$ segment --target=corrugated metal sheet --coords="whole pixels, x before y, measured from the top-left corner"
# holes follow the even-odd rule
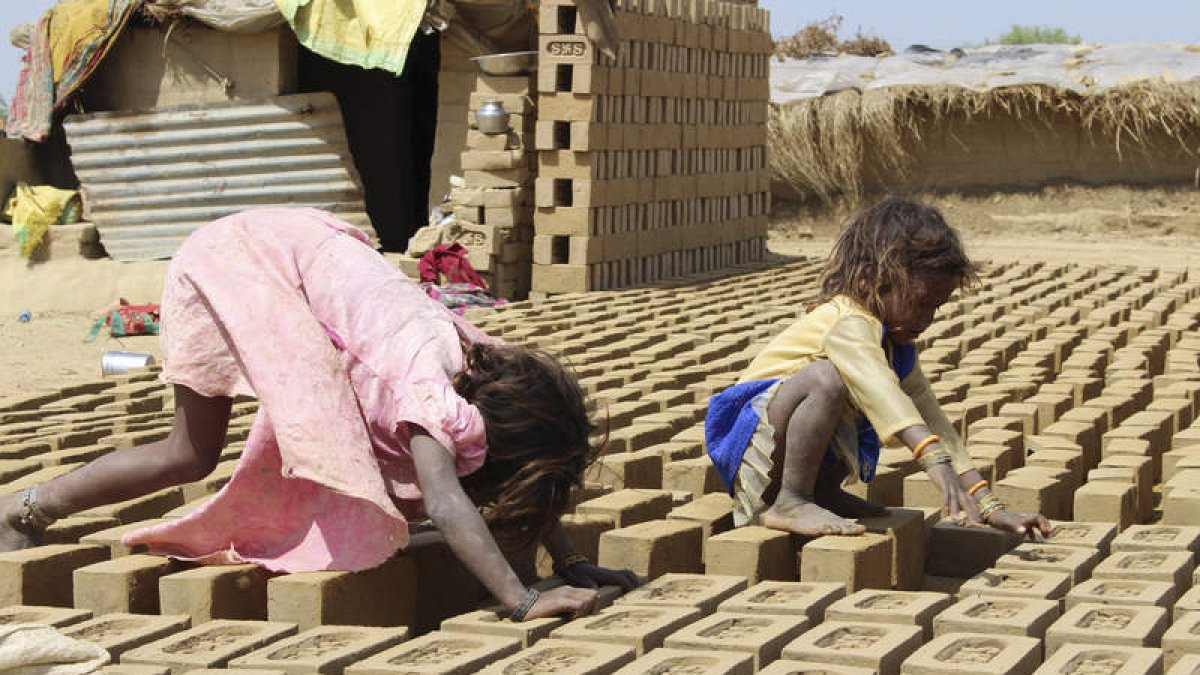
[[[108,254],[116,260],[168,259],[189,233],[216,218],[245,209],[272,206],[310,206],[331,211],[375,237],[365,210],[361,185],[348,147],[339,107],[331,93],[313,93],[247,101],[132,112],[109,112],[70,116],[63,120],[73,165],[81,183],[85,217],[95,223]]]

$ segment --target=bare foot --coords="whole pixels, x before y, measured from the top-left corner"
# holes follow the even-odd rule
[[[0,499],[0,552],[5,552],[34,547],[39,544],[38,538],[19,530],[14,526],[17,516],[19,493]]]
[[[824,491],[818,491],[815,497],[815,502],[840,516],[851,519],[877,517],[887,515],[887,508],[879,504],[863,499],[840,488],[836,488]]]
[[[837,535],[859,535],[866,531],[865,526],[843,518],[810,501],[797,498],[784,499],[781,495],[771,507],[761,514],[760,519],[763,526],[806,536]]]

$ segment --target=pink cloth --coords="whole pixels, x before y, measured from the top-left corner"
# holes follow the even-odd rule
[[[424,515],[408,444],[408,424],[419,424],[454,455],[459,476],[481,467],[487,447],[484,426],[479,411],[456,394],[450,378],[464,367],[462,342],[495,341],[437,303],[371,248],[364,233],[322,211],[298,208],[253,210],[223,218],[193,233],[175,255],[166,277],[162,306],[163,380],[186,386],[205,396],[256,395],[261,404],[233,478],[214,498],[184,518],[126,534],[125,544],[146,544],[156,553],[216,563],[251,562],[279,571],[356,570],[377,566],[408,542],[406,518]]]

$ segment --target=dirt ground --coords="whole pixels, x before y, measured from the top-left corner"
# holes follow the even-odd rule
[[[1190,268],[1200,274],[1200,192],[1190,187],[1166,190],[1111,188],[1101,190],[1056,188],[1033,193],[933,196],[925,199],[941,208],[949,221],[959,228],[972,255],[980,260],[1072,262],[1089,265],[1119,265]],[[138,337],[82,342],[92,321],[88,311],[59,311],[50,309],[33,313],[31,322],[20,322],[15,312],[0,314],[0,368],[6,375],[0,379],[0,398],[101,378],[101,354],[107,349],[146,353],[162,358],[157,337]],[[772,218],[771,251],[788,255],[825,256],[850,210],[802,208],[792,204],[777,203]],[[44,263],[64,266],[55,278],[66,278],[114,262],[76,259]],[[63,307],[79,306],[70,290],[63,292]],[[149,272],[158,274],[162,263],[143,263]],[[43,286],[37,291],[44,295],[50,290]]]

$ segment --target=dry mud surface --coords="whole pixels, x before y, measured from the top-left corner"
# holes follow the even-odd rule
[[[44,547],[0,555],[0,575],[23,582],[0,586],[0,620],[123,621],[80,633],[115,643],[121,663],[159,664],[175,668],[352,663],[348,672],[485,672],[510,673],[746,673],[750,672],[939,673],[968,668],[990,673],[1029,673],[1043,662],[1065,674],[1193,671],[1200,617],[1194,555],[1200,547],[1200,426],[1194,422],[1200,397],[1200,283],[1184,264],[1145,265],[1120,245],[1096,263],[1067,258],[1043,241],[1028,240],[1010,259],[987,265],[980,285],[951,302],[923,339],[922,367],[998,494],[1015,509],[1043,511],[1058,523],[1048,542],[1022,544],[991,529],[964,528],[940,521],[938,495],[904,451],[885,450],[877,480],[855,491],[894,508],[890,516],[867,522],[870,535],[805,541],[760,528],[731,529],[730,503],[702,450],[706,397],[733,382],[762,343],[795,319],[813,298],[821,259],[784,259],[662,287],[562,297],[471,314],[480,327],[501,337],[550,349],[571,361],[610,422],[609,450],[589,473],[566,524],[581,551],[607,566],[630,567],[654,582],[593,618],[513,624],[474,609],[489,601],[433,531],[417,532],[409,549],[376,570],[356,574],[271,576],[243,568],[189,570],[156,556],[134,555],[119,543],[120,532],[138,523],[183,515],[229,479],[256,409],[253,402],[238,403],[223,461],[213,477],[66,519],[52,527]],[[52,477],[115,448],[160,438],[170,424],[171,396],[151,372],[101,379],[95,354],[42,369],[51,344],[70,355],[87,322],[49,315],[2,327],[36,366],[11,368],[41,393],[11,394],[0,401],[0,482],[8,492]],[[320,634],[322,624],[404,625],[405,632]],[[187,615],[192,625],[148,626],[125,618],[127,613]],[[815,239],[772,247],[781,252],[825,244]],[[141,338],[125,346],[150,352],[153,339]]]

